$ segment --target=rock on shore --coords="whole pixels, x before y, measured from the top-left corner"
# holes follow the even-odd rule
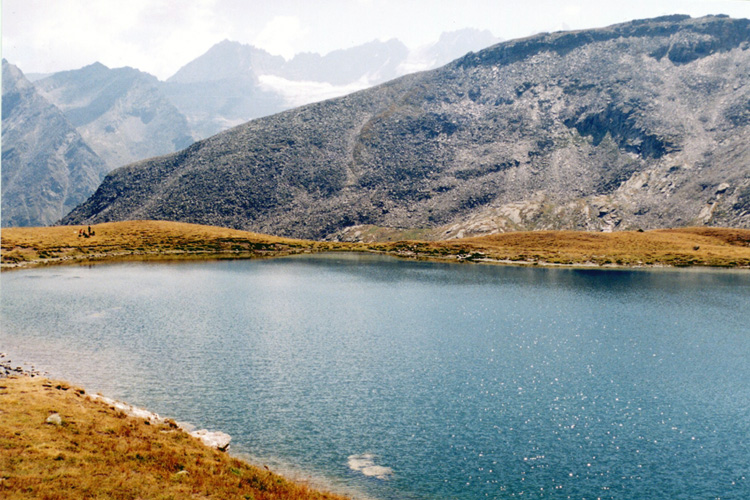
[[[14,366],[11,360],[7,358],[6,353],[0,352],[0,378],[4,378],[10,376],[17,376],[21,375],[33,377],[46,375],[44,373],[37,370],[32,366],[27,368],[22,365]]]

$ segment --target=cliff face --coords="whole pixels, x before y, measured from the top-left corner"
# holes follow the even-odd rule
[[[549,34],[499,44],[433,71],[410,75],[375,88],[246,123],[171,155],[130,165],[110,174],[95,195],[64,220],[71,223],[148,218],[213,224],[281,235],[316,238],[353,238],[360,225],[433,229],[434,238],[522,229],[581,229],[602,230],[697,225],[750,226],[750,21],[716,17],[696,19],[673,16],[622,24],[603,29]]]
[[[101,159],[89,148],[60,110],[43,98],[18,68],[3,59],[2,66],[2,226],[36,226],[54,223],[93,193],[104,176],[105,166]]]

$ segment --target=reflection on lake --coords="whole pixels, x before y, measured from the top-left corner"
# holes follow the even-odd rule
[[[321,479],[332,488],[379,499],[525,498],[540,499],[677,499],[750,498],[750,275],[746,272],[692,271],[618,271],[522,268],[406,262],[370,256],[332,255],[269,260],[162,265],[135,264],[30,270],[2,274],[2,325],[0,349],[56,376],[171,417],[233,435],[233,451],[278,468]]]

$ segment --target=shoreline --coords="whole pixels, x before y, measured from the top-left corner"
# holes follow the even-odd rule
[[[487,236],[441,241],[425,241],[409,240],[362,243],[298,240],[210,226],[160,221],[130,221],[92,225],[94,237],[79,237],[77,226],[61,226],[38,228],[4,228],[1,235],[2,255],[0,271],[64,265],[90,265],[119,262],[171,262],[270,258],[330,252],[371,253],[412,260],[520,266],[601,268],[609,269],[660,268],[711,268],[750,269],[750,229],[716,228],[705,227],[600,233],[568,231],[547,231],[504,233]]]
[[[254,479],[245,483],[246,498],[259,498],[335,500],[343,500],[365,497],[353,496],[355,492],[344,493],[345,488],[336,488],[332,482],[316,479],[301,472],[289,474],[275,472],[246,453],[236,454],[229,453],[230,436],[220,431],[195,430],[192,424],[180,422],[136,406],[98,394],[93,394],[69,382],[50,378],[48,373],[37,370],[27,362],[13,363],[5,353],[0,353],[0,400],[10,395],[16,395],[15,384],[22,384],[21,394],[27,397],[36,391],[42,390],[57,395],[78,398],[77,406],[86,406],[80,400],[90,401],[98,410],[87,409],[92,419],[97,417],[91,411],[114,414],[114,418],[126,424],[130,421],[135,422],[131,427],[140,427],[138,423],[145,424],[146,428],[160,429],[160,433],[181,434],[193,438],[205,452],[217,460],[243,464],[252,473],[265,476],[276,489],[291,487],[294,494],[288,494],[283,489],[280,495],[266,493],[273,490]],[[64,405],[59,401],[45,409],[46,420],[40,422],[45,428],[82,427],[85,419],[78,414],[74,417],[64,410]],[[0,493],[6,491],[12,495],[16,487],[26,482],[10,467],[0,479]],[[182,468],[171,476],[171,482],[183,482],[192,475],[196,475],[195,468]],[[59,454],[56,460],[82,464],[85,460],[76,458],[69,445],[67,451]],[[15,415],[10,404],[0,410],[3,417],[0,421],[1,431]],[[0,465],[7,464],[7,458],[2,454],[13,453],[6,442],[4,448],[0,449]],[[84,491],[78,491],[74,485],[70,498],[88,498]],[[54,489],[54,482],[62,476],[48,469],[52,477],[47,481]],[[128,482],[117,485],[118,494],[131,488]],[[121,438],[123,446],[132,440],[129,432]],[[80,433],[76,429],[74,445],[77,449]],[[236,469],[230,467],[231,475],[242,476]],[[35,446],[48,447],[49,443],[37,442]],[[128,459],[124,456],[116,459],[124,463]],[[161,448],[161,444],[154,442],[153,447]],[[27,433],[15,432],[16,437]],[[132,482],[138,482],[141,478],[133,478]],[[195,467],[202,466],[199,459]],[[243,488],[243,480],[238,485]]]
[[[683,270],[690,269],[700,271],[703,269],[708,269],[704,267],[679,268],[674,266],[650,266],[646,267],[630,266],[622,266],[618,267],[605,265],[595,264],[593,263],[587,266],[566,265],[559,265],[562,267],[578,267],[582,269],[610,269],[614,270],[631,269],[651,269],[653,268],[675,270]],[[316,253],[320,255],[320,258],[326,258],[330,255],[334,260],[338,254],[333,252],[324,254],[320,252],[299,252],[297,253],[288,255],[294,255]],[[467,262],[485,263],[490,264],[497,264],[490,259],[475,258]],[[383,252],[368,252],[368,254],[377,255],[391,255]],[[433,260],[444,262],[449,259],[443,258],[434,258]],[[254,461],[244,458],[242,459],[251,464],[256,463]],[[314,487],[320,487],[317,482],[309,482],[308,484],[316,485]],[[451,262],[457,262],[454,256],[449,257]],[[294,480],[298,481],[299,477],[291,476]],[[359,252],[363,259],[366,254]],[[416,258],[412,256],[407,256],[404,258]],[[169,262],[180,262],[180,260],[174,261],[170,260]],[[358,258],[356,253],[353,258],[354,259]],[[118,262],[120,261],[112,261],[112,263]],[[49,366],[54,366],[51,362]],[[709,269],[716,269],[714,268],[707,268]],[[338,255],[342,255],[340,252]],[[202,258],[197,260],[203,260]],[[533,263],[528,265],[534,265]]]
[[[47,373],[35,369],[34,365],[24,362],[15,366],[14,365],[5,352],[0,352],[0,380],[10,377],[17,376],[27,376],[32,378],[37,377],[48,377]]]
[[[742,265],[730,265],[698,263],[688,264],[668,264],[659,262],[626,264],[609,262],[601,263],[590,260],[570,262],[558,262],[543,260],[531,260],[499,259],[487,257],[471,258],[457,254],[439,256],[419,253],[365,249],[322,249],[293,252],[282,252],[264,255],[229,253],[112,253],[93,255],[79,258],[75,257],[45,258],[27,260],[22,262],[4,263],[0,264],[0,272],[8,272],[60,266],[88,266],[131,263],[158,264],[169,264],[237,260],[261,260],[310,255],[333,254],[365,254],[385,256],[404,260],[459,264],[477,264],[522,267],[615,270],[650,270],[657,269],[688,270],[730,270],[745,271],[750,270],[750,264]]]
[[[163,417],[156,413],[103,395],[99,393],[95,394],[88,392],[89,397],[95,401],[99,401],[131,417],[142,419],[154,424],[163,424],[170,425],[174,423],[179,428],[190,435],[199,439],[207,446],[222,451],[228,451],[230,447],[231,436],[220,431],[210,431],[206,429],[200,429],[196,430],[195,426],[189,423],[178,423],[172,419]],[[0,352],[0,380],[8,378],[19,377],[39,378],[50,379],[50,374],[36,369],[32,364],[25,362],[14,364],[5,352]],[[66,380],[64,383],[69,384]]]

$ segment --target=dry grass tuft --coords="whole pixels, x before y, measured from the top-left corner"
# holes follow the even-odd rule
[[[177,499],[190,498],[213,499],[283,499],[288,500],[321,499],[342,500],[340,496],[315,491],[304,485],[293,483],[269,471],[251,466],[224,453],[210,449],[172,424],[147,424],[145,420],[127,416],[102,402],[90,399],[83,390],[64,383],[29,377],[0,379],[0,499]],[[48,419],[53,414],[59,415],[60,419]]]

